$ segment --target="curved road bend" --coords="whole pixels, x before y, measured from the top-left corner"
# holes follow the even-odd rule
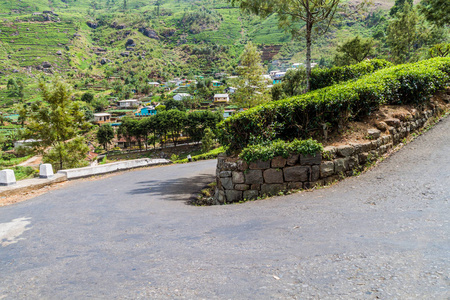
[[[0,208],[0,299],[86,299],[336,299],[448,299],[450,295],[450,228],[449,224],[450,174],[450,117],[426,134],[420,137],[371,171],[359,177],[350,178],[330,188],[242,204],[210,207],[194,207],[185,205],[184,201],[196,187],[210,181],[214,173],[215,161],[207,161],[184,165],[177,165],[131,172],[94,181],[82,181],[22,203]]]

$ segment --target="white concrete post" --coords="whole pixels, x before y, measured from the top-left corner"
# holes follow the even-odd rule
[[[14,171],[10,169],[5,169],[7,170],[1,170],[0,173],[0,186],[7,186],[11,185],[16,184],[16,181]]]
[[[50,178],[54,176],[53,169],[51,164],[41,164],[40,167],[40,178]]]

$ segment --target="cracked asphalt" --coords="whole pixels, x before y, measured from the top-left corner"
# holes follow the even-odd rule
[[[209,207],[194,207],[185,204],[185,200],[198,188],[213,180],[215,161],[206,161],[183,165],[176,165],[130,172],[93,181],[80,181],[24,202],[0,208],[0,299],[304,299],[450,299],[450,208],[450,117],[399,151],[370,171],[327,188],[241,204]],[[8,228],[16,228],[8,235]]]

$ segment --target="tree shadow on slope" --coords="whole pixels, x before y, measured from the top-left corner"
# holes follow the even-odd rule
[[[142,187],[131,190],[126,193],[133,195],[141,195],[146,194],[150,196],[163,196],[158,198],[165,200],[182,201],[187,201],[194,199],[198,193],[199,194],[202,189],[215,180],[214,175],[208,174],[201,174],[197,176],[186,178],[179,178],[162,181],[163,180],[153,180],[137,182],[136,184]]]

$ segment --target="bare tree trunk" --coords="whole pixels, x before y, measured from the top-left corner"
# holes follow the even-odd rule
[[[310,78],[311,80],[311,44],[312,24],[311,15],[309,12],[308,15],[306,23],[306,78],[307,84],[306,91],[309,92],[311,87]]]

